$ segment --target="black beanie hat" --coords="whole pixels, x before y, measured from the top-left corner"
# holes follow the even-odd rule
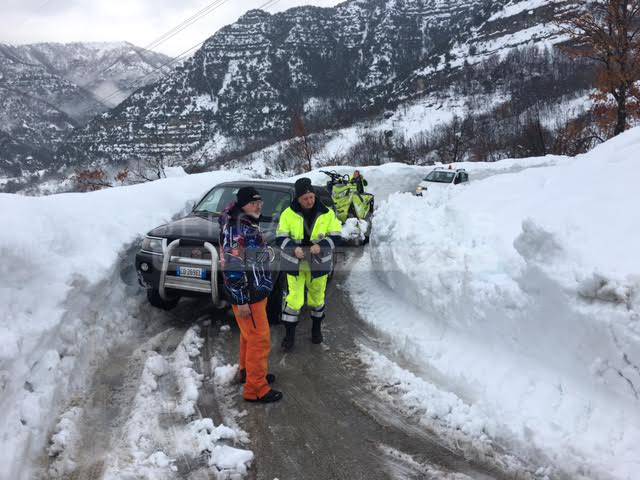
[[[259,193],[255,188],[251,186],[247,186],[239,189],[236,195],[237,199],[236,205],[238,208],[242,208],[252,201],[257,201],[263,199]]]
[[[315,193],[310,178],[304,177],[297,180],[294,185],[295,187],[295,198],[297,199],[303,195],[310,193]]]

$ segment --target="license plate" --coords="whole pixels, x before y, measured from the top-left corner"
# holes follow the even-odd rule
[[[196,278],[200,278],[200,279],[204,278],[204,270],[201,268],[190,267],[186,267],[180,266],[177,271],[177,276],[184,277]]]

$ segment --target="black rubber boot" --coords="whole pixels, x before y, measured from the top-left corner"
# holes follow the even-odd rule
[[[247,370],[243,369],[238,371],[238,373],[236,377],[236,383],[242,384],[246,383],[246,371]],[[266,379],[269,385],[275,382],[275,375],[271,373],[266,374]]]
[[[255,399],[246,399],[244,400],[250,402],[265,403],[272,403],[281,400],[283,396],[282,392],[272,389],[266,394],[262,397]]]
[[[312,325],[311,342],[314,344],[319,344],[323,342],[323,337],[321,329],[322,319],[314,318],[313,321]]]
[[[283,351],[288,352],[292,350],[294,346],[295,340],[295,334],[297,323],[284,323],[286,331],[285,336],[282,341],[281,346]]]

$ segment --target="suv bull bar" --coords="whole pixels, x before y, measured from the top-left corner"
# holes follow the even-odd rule
[[[172,256],[174,250],[180,246],[180,239],[176,239],[167,245],[167,239],[163,239],[163,257],[158,290],[160,296],[164,301],[169,300],[165,289],[170,288],[210,294],[214,305],[219,305],[220,299],[218,281],[218,270],[219,256],[215,247],[210,242],[204,242],[203,246],[211,255],[211,260],[198,259],[186,257]],[[206,267],[211,268],[211,277],[210,281],[196,278],[184,277],[169,275],[168,272],[170,263]]]

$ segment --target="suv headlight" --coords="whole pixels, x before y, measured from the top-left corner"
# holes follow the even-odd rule
[[[149,252],[161,254],[163,253],[163,238],[152,237],[146,236],[142,243],[141,249]]]

